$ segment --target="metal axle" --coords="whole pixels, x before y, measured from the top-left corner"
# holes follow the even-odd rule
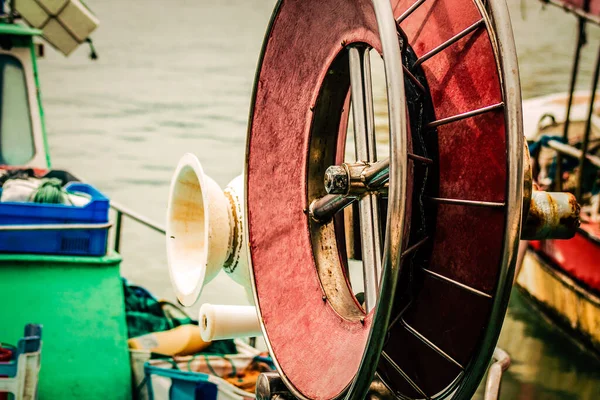
[[[328,194],[312,203],[309,210],[311,217],[320,222],[327,222],[337,213],[365,193],[386,193],[389,185],[389,161],[388,159],[370,164],[362,162],[330,166],[326,171],[324,182],[325,188]],[[523,224],[521,236],[521,240],[566,239],[573,237],[579,225],[579,217],[580,207],[576,199],[572,194],[559,192],[548,192],[532,190],[531,185],[531,180],[526,179],[524,184],[526,188],[524,201],[526,217]],[[429,198],[439,203],[497,208],[504,208],[507,204],[469,200]]]

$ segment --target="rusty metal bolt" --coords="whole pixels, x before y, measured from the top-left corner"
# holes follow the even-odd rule
[[[324,183],[327,193],[332,194],[347,194],[349,187],[349,177],[348,170],[343,166],[334,166],[329,167],[325,172]]]
[[[521,239],[526,240],[559,239],[569,239],[573,237],[580,223],[579,217],[580,207],[576,200],[575,196],[569,193],[551,192],[538,191],[534,190],[532,193],[531,202],[527,217],[521,233]]]

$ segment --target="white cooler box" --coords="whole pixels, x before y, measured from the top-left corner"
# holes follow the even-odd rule
[[[42,30],[44,39],[65,55],[69,55],[76,48],[87,39],[92,32],[98,27],[99,21],[93,13],[79,0],[16,0],[15,8],[27,23],[33,27]]]

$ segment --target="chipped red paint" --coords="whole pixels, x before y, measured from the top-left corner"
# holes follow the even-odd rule
[[[537,251],[545,255],[555,262],[558,267],[571,277],[600,294],[600,227],[598,223],[592,224],[582,222],[580,230],[571,240],[556,240],[534,241],[530,242],[533,248]]]

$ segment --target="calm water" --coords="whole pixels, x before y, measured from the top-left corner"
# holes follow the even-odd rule
[[[171,174],[180,156],[188,150],[198,155],[207,173],[223,186],[242,171],[248,110],[256,63],[265,29],[275,0],[218,1],[88,0],[88,4],[100,18],[102,27],[93,35],[100,59],[93,63],[87,57],[88,49],[83,46],[67,60],[50,49],[40,65],[47,124],[54,167],[67,169],[84,177],[117,201],[163,224]],[[510,353],[513,363],[504,379],[502,399],[600,399],[600,363],[570,343],[567,338],[543,321],[514,294],[499,345]],[[537,1],[510,1],[525,98],[567,89],[568,71],[575,41],[575,21],[552,7],[543,12]],[[158,296],[174,300],[167,273],[163,237],[125,223],[123,252],[123,272],[126,277],[147,287]],[[243,303],[245,298],[242,290],[220,275],[204,292],[199,302]],[[593,53],[600,38],[600,29],[589,29],[590,44],[584,54],[584,75],[591,75]],[[589,79],[581,79],[581,88],[587,88]]]

